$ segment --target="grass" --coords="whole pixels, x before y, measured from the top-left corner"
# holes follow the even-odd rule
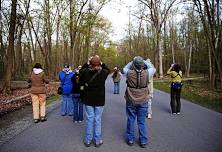
[[[222,113],[222,91],[216,91],[210,87],[209,88],[210,84],[205,80],[193,80],[191,81],[184,81],[181,95],[182,98],[189,100],[192,102],[208,108],[216,111]],[[170,87],[169,89],[170,82],[154,82],[154,88],[161,90],[165,92],[170,93]]]
[[[54,95],[56,96],[52,96],[48,98],[47,97],[46,104],[47,105],[48,105],[60,99],[62,97],[59,95]]]

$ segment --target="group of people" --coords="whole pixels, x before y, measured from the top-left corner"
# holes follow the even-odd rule
[[[73,122],[83,122],[83,104],[84,106],[86,128],[85,126],[84,146],[89,147],[93,142],[97,148],[103,144],[102,135],[101,119],[105,104],[105,82],[111,70],[103,63],[98,55],[94,55],[88,59],[88,62],[72,71],[70,65],[65,64],[63,69],[59,74],[60,86],[62,90],[61,111],[61,116],[70,115],[68,116],[73,116]],[[135,141],[134,125],[136,118],[139,132],[139,145],[144,149],[148,143],[148,138],[146,117],[151,118],[152,111],[151,106],[153,95],[153,77],[156,71],[155,68],[149,59],[145,60],[139,56],[137,56],[123,68],[123,72],[126,77],[126,83],[127,85],[125,93],[127,122],[126,133],[126,141],[129,146],[133,145]],[[40,121],[46,121],[45,106],[46,94],[45,85],[43,84],[48,83],[40,63],[37,63],[34,67],[29,81],[31,84],[31,94],[33,105],[33,114],[34,122],[37,123]],[[181,105],[180,103],[181,83],[182,73],[179,64],[172,64],[170,68],[167,72],[172,78],[171,89],[171,102],[170,102],[172,114],[180,114]],[[120,83],[122,75],[119,68],[115,67],[112,76],[114,84],[114,94],[120,94]]]

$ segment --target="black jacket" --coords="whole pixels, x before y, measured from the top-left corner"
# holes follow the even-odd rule
[[[102,69],[98,75],[89,83],[88,83],[93,75],[98,71],[92,71],[90,70],[88,65],[86,64],[85,63],[80,71],[80,82],[82,86],[83,84],[84,85],[84,90],[83,101],[84,104],[90,106],[104,106],[105,104],[105,81],[110,71],[106,65],[104,64],[102,64]],[[85,86],[84,84],[87,83],[88,85],[89,86]]]
[[[73,86],[72,91],[72,93],[77,94],[81,93],[80,88],[80,79],[78,83],[76,79],[77,79],[77,77],[81,76],[77,73],[75,73],[75,75],[71,78]]]

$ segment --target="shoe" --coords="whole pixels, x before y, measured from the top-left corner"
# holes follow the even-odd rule
[[[39,121],[39,119],[34,119],[34,123],[38,123]]]
[[[84,142],[85,147],[90,147],[91,146],[91,142]]]
[[[172,113],[174,115],[177,113]]]
[[[144,144],[140,143],[140,147],[142,148],[146,148],[146,145],[148,144]]]
[[[60,115],[62,116],[66,116],[66,114],[64,113],[62,114]]]
[[[152,118],[151,114],[148,114],[147,118],[150,119]]]
[[[126,143],[130,146],[133,146],[134,144],[134,142],[133,141],[129,141]]]
[[[73,114],[71,113],[69,114],[67,115],[69,116],[73,116]]]
[[[77,123],[77,121],[74,121],[74,123]]]
[[[78,121],[78,123],[81,123],[83,121]]]
[[[180,115],[180,112],[177,112],[178,115]]]
[[[41,117],[40,121],[41,119],[41,122],[47,121],[46,117]]]
[[[95,143],[95,147],[97,147],[97,148],[101,146],[103,143],[103,141],[101,139],[99,143]]]

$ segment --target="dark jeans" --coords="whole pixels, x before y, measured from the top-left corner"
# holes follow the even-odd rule
[[[83,103],[81,101],[80,94],[73,94],[73,99],[74,111],[73,114],[74,112],[73,118],[74,123],[76,121],[83,121]]]
[[[176,113],[180,112],[181,108],[181,104],[180,99],[181,89],[173,89],[171,86],[171,102],[170,102],[172,113]]]

